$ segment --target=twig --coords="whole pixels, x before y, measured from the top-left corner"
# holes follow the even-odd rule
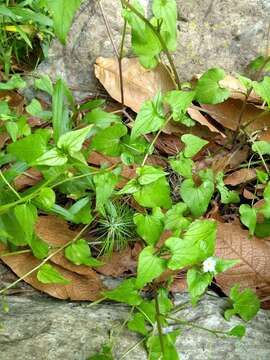
[[[124,107],[124,87],[123,80],[122,63],[125,37],[126,35],[127,22],[125,19],[124,23],[122,37],[120,47],[120,53],[118,50],[114,41],[109,23],[106,16],[104,9],[102,5],[101,0],[98,1],[98,2],[101,12],[106,28],[108,35],[114,51],[116,57],[118,62],[119,74],[120,85],[121,101],[122,106]]]

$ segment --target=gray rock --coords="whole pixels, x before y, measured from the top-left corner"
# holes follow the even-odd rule
[[[101,304],[88,308],[87,304],[73,303],[38,297],[13,296],[7,298],[10,308],[7,314],[0,313],[0,323],[2,328],[0,332],[0,360],[85,360],[99,350],[103,344],[109,341],[109,333],[113,335],[115,358],[118,359],[134,345],[142,339],[134,333],[128,332],[124,327],[121,332],[121,326],[129,314],[127,307],[117,304]],[[182,335],[178,337],[177,346],[181,360],[270,360],[270,312],[261,310],[253,321],[247,323],[247,336],[241,340],[234,338],[227,338],[219,339],[214,335],[199,329],[183,328]],[[173,315],[184,317],[201,326],[222,330],[228,330],[242,321],[235,317],[230,323],[226,322],[221,315],[226,304],[226,300],[208,294],[195,309],[189,307],[180,313]],[[139,345],[124,357],[128,360],[147,360],[146,354],[142,346]],[[176,303],[181,304],[187,302],[187,295],[183,294],[176,297]]]
[[[243,71],[249,61],[261,53],[265,52],[267,40],[267,34],[270,12],[269,0],[255,0],[251,1],[241,0],[208,0],[204,1],[196,0],[178,0],[179,18],[178,22],[179,38],[178,50],[174,56],[181,80],[190,79],[194,74],[202,72],[211,67],[221,66],[228,71]],[[97,2],[92,0],[85,0],[75,18],[66,46],[64,48],[56,39],[52,44],[49,53],[49,58],[40,65],[38,73],[46,72],[54,78],[62,76],[75,91],[84,92],[97,91],[93,73],[93,64],[98,56],[111,57],[113,53],[111,44]],[[103,5],[115,43],[118,47],[121,37],[121,28],[122,24],[120,4],[120,0],[102,0]],[[149,0],[142,0],[144,4],[149,7]]]

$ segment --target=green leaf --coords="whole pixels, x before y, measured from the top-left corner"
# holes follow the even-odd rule
[[[100,211],[101,211],[102,214],[104,212],[103,207],[105,205],[112,194],[115,186],[118,182],[118,177],[115,173],[111,172],[103,172],[105,173],[100,173],[96,175],[95,174],[93,178],[96,188],[96,209]]]
[[[248,204],[242,204],[239,208],[240,218],[241,222],[248,228],[251,235],[254,235],[257,219],[257,212],[255,208],[251,208]]]
[[[49,95],[53,96],[53,85],[51,81],[49,76],[46,74],[45,74],[40,77],[40,78],[35,80],[35,84],[36,88],[43,91],[48,93]]]
[[[225,204],[238,203],[240,202],[240,198],[238,193],[236,191],[232,191],[228,189],[225,185],[223,181],[223,176],[224,176],[223,172],[219,172],[216,179],[217,181],[217,188],[220,193],[221,197],[221,203]]]
[[[193,305],[196,305],[199,299],[203,294],[211,283],[214,275],[209,272],[202,272],[201,270],[194,268],[192,268],[188,270],[187,274],[187,278],[188,290],[191,297],[191,301]]]
[[[138,293],[138,291],[135,285],[136,280],[135,278],[131,278],[123,281],[122,282],[116,289],[108,291],[103,292],[103,295],[108,299],[128,304],[132,306],[137,306],[141,303],[143,299],[141,297]]]
[[[25,203],[26,204],[16,205],[14,208],[14,213],[23,231],[28,242],[30,243],[31,240],[33,236],[34,230],[34,226],[37,220],[37,210],[35,206],[34,205]]]
[[[15,142],[15,143],[8,145],[7,150],[9,154],[15,155],[18,160],[24,161],[30,164],[45,153],[47,149],[47,144],[49,140],[50,135],[48,131],[44,129],[35,132],[35,133]]]
[[[16,246],[24,246],[28,244],[29,244],[29,240],[26,236],[24,232],[14,213],[13,209],[11,209],[8,211],[0,217],[0,228],[3,232],[1,236],[3,239],[3,237],[8,239],[10,243],[15,245]]]
[[[145,336],[148,332],[146,326],[144,315],[138,312],[133,316],[132,320],[129,321],[127,325],[128,325],[128,329],[132,331],[137,332]]]
[[[52,101],[52,110],[53,116],[52,121],[53,127],[55,144],[58,140],[60,136],[64,134],[70,130],[70,122],[69,118],[68,109],[65,103],[65,100],[66,86],[63,80],[59,79],[58,79],[54,87]],[[53,0],[49,0],[51,1],[57,3]]]
[[[98,132],[98,134],[94,136],[91,142],[91,149],[93,149],[105,155],[115,157],[120,155],[122,150],[121,145],[121,138],[127,134],[127,127],[122,124],[116,124]]]
[[[72,21],[74,15],[77,10],[80,6],[81,0],[57,0],[59,1],[51,0],[45,0],[47,6],[53,17],[54,29],[56,35],[63,45],[66,41],[66,40]]]
[[[31,239],[29,243],[29,247],[30,246],[34,256],[39,259],[43,259],[47,257],[49,252],[49,248],[48,244],[38,237],[34,235]]]
[[[261,82],[253,81],[253,83],[252,83],[254,91],[268,104],[268,108],[270,105],[270,77],[266,76],[265,76],[263,80]]]
[[[179,122],[178,121],[183,123],[183,119],[187,109],[189,107],[193,100],[195,95],[195,91],[185,91],[175,90],[167,93],[164,97],[164,101],[169,104],[172,111],[173,120],[177,122]]]
[[[149,351],[149,355],[148,359],[151,360],[160,360],[158,359],[167,360],[179,360],[179,358],[177,350],[175,344],[177,336],[181,334],[179,330],[174,330],[176,331],[171,331],[169,334],[163,335],[163,343],[165,352],[163,357],[161,348],[160,339],[158,335],[149,337],[147,341],[147,348]]]
[[[252,150],[255,152],[259,153],[261,155],[269,155],[270,153],[270,143],[266,141],[262,140],[260,141],[255,141],[252,145]]]
[[[91,254],[90,248],[86,240],[82,239],[80,239],[75,242],[71,244],[67,247],[65,249],[65,257],[74,264],[77,265],[84,265],[92,267],[96,267],[104,264],[100,261],[92,257]]]
[[[171,208],[170,187],[164,176],[154,182],[143,186],[141,186],[140,190],[133,193],[134,198],[141,206],[146,207],[153,208],[158,207],[167,208]]]
[[[73,204],[69,209],[69,213],[72,214],[72,222],[79,224],[90,224],[93,219],[93,217],[91,211],[91,205],[90,201],[89,196],[82,198]]]
[[[243,338],[241,337],[245,336],[246,332],[246,327],[243,325],[237,325],[233,327],[227,334],[231,336],[236,336],[234,337]]]
[[[165,121],[164,113],[162,105],[162,96],[160,92],[159,92],[152,101],[146,101],[142,106],[135,120],[131,133],[131,140],[133,141],[142,135],[157,131],[164,125]]]
[[[137,179],[132,179],[128,182],[127,182],[125,186],[117,193],[118,195],[129,194],[133,194],[139,191],[140,191],[141,187],[138,182]]]
[[[154,254],[156,249],[152,246],[146,246],[141,252],[139,256],[138,262],[137,275],[136,284],[136,288],[140,289],[144,287],[148,283],[160,276],[166,269],[166,265],[167,261],[164,259],[160,258]]]
[[[60,166],[66,164],[69,158],[58,149],[56,148],[54,148],[46,152],[35,160],[32,164],[34,166],[44,165],[47,166]]]
[[[214,258],[216,261],[216,265],[215,269],[216,273],[219,273],[224,272],[231,268],[240,262],[236,259],[228,259]]]
[[[256,173],[258,181],[263,184],[267,184],[265,183],[267,182],[269,178],[268,174],[264,171],[257,169],[256,168]]]
[[[50,119],[51,119],[52,115],[51,111],[44,111],[40,103],[37,99],[32,99],[31,103],[27,106],[26,107],[26,111],[31,115],[39,118],[46,121]]]
[[[177,47],[177,6],[175,0],[153,0],[152,7],[153,13],[156,18],[161,22],[161,34],[165,41],[167,46],[170,51],[175,51]]]
[[[145,215],[137,213],[135,214],[133,219],[136,226],[136,230],[139,236],[149,245],[155,245],[159,240],[164,228],[164,225],[161,217],[160,216],[155,214],[154,209],[152,215]]]
[[[176,231],[174,230],[180,231],[185,230],[190,224],[191,220],[187,218],[183,217],[188,210],[187,205],[181,202],[180,202],[175,205],[173,205],[171,209],[168,210],[165,216],[165,230],[171,230]]]
[[[37,202],[39,205],[40,206],[46,210],[49,210],[55,203],[56,197],[55,193],[52,188],[47,187],[45,187],[41,189],[37,198],[36,197]]]
[[[196,187],[196,186],[192,178],[184,180],[182,184],[180,190],[180,194],[183,200],[187,204],[193,216],[198,217],[203,216],[207,209],[211,199],[214,192],[214,183],[212,170],[208,169],[208,170],[199,172],[199,175],[202,180],[201,186]]]
[[[161,52],[162,48],[159,40],[153,30],[130,9],[127,8],[123,10],[123,16],[131,27],[131,41],[133,53],[139,57],[140,62],[144,67],[149,68],[154,68],[158,63],[156,56]],[[145,16],[143,8],[139,1],[133,0],[131,3],[134,8],[140,13]]]
[[[243,292],[239,291],[240,285],[235,285],[230,292],[230,298],[232,302],[232,308],[225,311],[224,316],[227,321],[234,315],[238,314],[243,320],[248,321],[255,317],[260,308],[260,302],[256,295],[252,290],[248,288],[242,291]]]
[[[169,294],[168,289],[162,288],[161,287],[158,291],[157,297],[159,306],[160,314],[164,315],[166,316],[173,308],[174,307],[172,302],[169,297]]]
[[[265,219],[263,223],[257,223],[256,226],[254,234],[258,237],[263,238],[264,238],[270,235],[270,219]]]
[[[15,142],[18,136],[19,129],[18,128],[18,124],[15,122],[11,121],[7,121],[6,123],[5,121],[5,126],[7,131],[11,138],[13,142]]]
[[[191,158],[197,154],[205,145],[209,143],[209,142],[198,137],[194,135],[190,134],[183,134],[181,138],[182,142],[186,143],[185,144],[184,156],[187,158]]]
[[[194,163],[191,159],[186,158],[182,152],[175,158],[170,158],[169,161],[171,168],[176,172],[182,176],[187,178],[191,178],[192,176],[192,170]]]
[[[251,88],[252,86],[252,80],[246,77],[239,74],[236,74],[237,79],[241,82],[241,83],[247,90]]]
[[[213,255],[214,251],[216,236],[216,222],[209,220],[196,220],[190,225],[182,239],[176,237],[172,237],[166,240],[165,244],[170,250],[172,255],[168,263],[168,267],[172,270],[177,270],[189,266],[197,264],[203,261],[209,257]]]
[[[203,74],[198,81],[196,88],[196,94],[195,98],[198,102],[206,104],[215,104],[224,102],[225,100],[229,98],[230,94],[228,90],[223,88],[219,85],[219,81],[223,80],[225,76],[225,72],[219,68],[212,68]]]
[[[138,176],[138,181],[140,185],[146,185],[152,183],[161,178],[166,176],[169,173],[164,172],[161,168],[156,167],[147,165],[145,165],[142,167],[137,168],[136,172],[139,177]]]
[[[57,284],[61,284],[65,285],[70,284],[70,280],[65,279],[62,275],[62,274],[57,271],[54,267],[49,264],[43,264],[39,269],[37,275],[37,279],[41,282],[45,284],[49,284],[53,283]]]
[[[72,157],[81,150],[82,146],[88,135],[93,125],[89,125],[85,127],[84,128],[72,131],[66,132],[65,134],[61,135],[57,143],[57,147],[67,153]]]
[[[108,112],[105,111],[100,108],[95,108],[90,112],[85,115],[84,120],[91,124],[95,124],[98,128],[103,129],[107,128],[113,123],[120,123],[121,119],[118,115]]]
[[[25,87],[26,86],[26,82],[21,79],[20,75],[15,74],[6,82],[0,82],[0,90],[8,90],[21,89]]]

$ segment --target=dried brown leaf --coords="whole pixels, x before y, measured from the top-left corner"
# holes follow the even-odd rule
[[[215,255],[221,258],[230,259],[238,259],[241,261],[237,265],[223,273],[219,274],[216,278],[217,283],[227,295],[229,294],[230,288],[236,284],[240,284],[241,288],[245,288],[248,287],[254,290],[261,299],[270,295],[270,242],[255,237],[250,240],[248,231],[242,229],[240,225],[227,223],[227,224],[218,223],[217,241],[216,246]]]
[[[209,115],[224,127],[234,131],[237,129],[238,125],[239,118],[243,103],[241,100],[231,98],[222,103],[214,105],[202,104],[201,105],[202,108],[208,111]],[[246,127],[247,132],[251,133],[257,130],[260,130],[268,126],[270,122],[270,113],[264,113],[264,110],[252,104],[247,104],[244,114],[243,114],[241,123],[242,125],[251,122],[249,126]]]
[[[247,92],[246,88],[244,87],[238,79],[231,75],[226,75],[226,76],[223,80],[219,81],[220,86],[225,88],[229,90],[231,95],[229,96],[234,99],[239,99],[243,101],[245,100],[245,96]],[[260,103],[262,103],[262,99],[253,91],[252,91],[249,97],[249,102]]]
[[[202,115],[200,111],[191,107],[189,108],[188,108],[187,112],[193,120],[197,121],[199,123],[204,126],[208,127],[211,132],[218,133],[223,137],[225,138],[226,137],[224,133],[223,133],[219,130],[213,125],[208,121],[206,117]]]
[[[245,168],[238,170],[227,176],[226,177],[224,181],[225,184],[227,185],[236,186],[240,184],[248,182],[253,180],[256,179],[256,169],[252,168]]]
[[[97,269],[97,272],[107,276],[117,277],[127,273],[131,274],[135,274],[136,272],[138,256],[142,248],[142,243],[136,243],[133,249],[127,248],[122,251],[113,253],[112,256],[103,256],[100,260],[105,262],[105,265]]]
[[[29,168],[30,169],[25,172],[21,175],[15,178],[14,182],[14,186],[17,191],[20,191],[28,187],[36,185],[37,183],[41,181],[43,177],[41,173],[38,170]]]
[[[174,89],[174,85],[167,71],[163,65],[159,65],[153,70],[147,70],[141,66],[137,58],[124,58],[122,61],[122,69],[124,89],[124,104],[137,112],[139,111],[141,106],[145,101],[153,98],[158,91],[165,92]],[[111,96],[113,98],[119,102],[121,102],[120,80],[118,60],[114,58],[106,58],[100,57],[96,60],[95,69],[95,75]]]
[[[64,257],[63,252],[52,257],[48,263],[50,264],[66,278],[72,282],[68,285],[54,284],[44,284],[38,281],[36,277],[36,271],[31,274],[24,279],[25,281],[37,289],[47,293],[52,296],[60,299],[83,300],[88,300],[93,301],[99,299],[104,288],[99,276],[94,270],[86,266],[75,266]],[[54,216],[43,216],[40,217],[36,227],[36,231],[39,237],[51,245],[63,245],[70,241],[75,237],[77,233],[69,229],[67,223],[63,220]],[[19,277],[23,276],[41,263],[41,261],[37,259],[31,254],[22,254],[18,255],[1,257],[2,261],[10,267]]]

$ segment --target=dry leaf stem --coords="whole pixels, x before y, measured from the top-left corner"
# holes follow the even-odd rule
[[[160,42],[162,48],[166,55],[174,75],[175,80],[178,88],[180,89],[181,85],[179,77],[174,63],[173,59],[163,38],[161,35],[151,23],[148,19],[147,19],[135,8],[130,4],[129,4],[128,0],[122,0],[123,4],[128,8],[144,22],[155,34]]]

